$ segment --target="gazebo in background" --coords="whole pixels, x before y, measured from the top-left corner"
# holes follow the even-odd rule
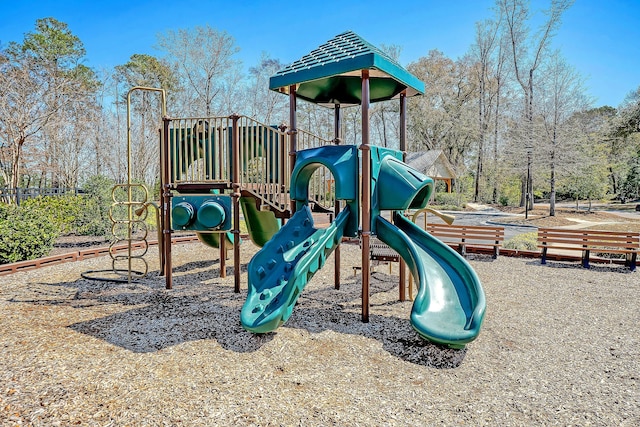
[[[407,152],[405,162],[406,163],[415,169],[436,180],[445,182],[448,194],[452,192],[452,188],[453,182],[456,178],[455,172],[453,167],[445,155],[442,150],[426,150],[428,151],[412,152]]]
[[[341,126],[341,107],[361,105],[362,122],[360,151],[362,160],[361,179],[361,202],[362,282],[362,316],[364,323],[369,321],[369,293],[370,271],[369,267],[371,226],[371,156],[369,134],[370,123],[369,110],[370,103],[395,99],[399,100],[399,143],[400,151],[406,151],[406,98],[424,94],[424,83],[401,66],[386,54],[350,30],[338,35],[270,77],[269,88],[289,96],[290,108],[290,144],[291,168],[294,168],[297,146],[297,98],[334,110],[334,144],[342,143]],[[336,286],[339,281],[339,246],[335,253]],[[404,283],[404,267],[402,263],[400,281]],[[336,203],[336,216],[340,209],[340,204]],[[295,210],[295,206],[292,202],[291,210]]]

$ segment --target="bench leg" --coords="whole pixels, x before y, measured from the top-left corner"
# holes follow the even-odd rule
[[[585,268],[590,268],[589,262],[590,252],[589,250],[585,250],[583,251],[582,260],[582,266]]]
[[[458,247],[458,251],[463,257],[466,256],[466,250],[465,245],[461,244],[459,244]]]
[[[545,246],[543,249],[542,247],[541,258],[541,264],[546,264],[547,250],[547,249]]]
[[[493,259],[497,259],[499,254],[499,247],[496,246],[495,248],[494,246]]]
[[[631,255],[631,259],[629,265],[630,271],[635,271],[636,269],[637,255],[638,254],[634,253]]]

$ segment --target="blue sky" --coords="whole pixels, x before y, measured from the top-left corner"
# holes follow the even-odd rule
[[[4,45],[10,41],[22,42],[25,33],[33,31],[36,18],[53,17],[68,24],[72,32],[82,40],[87,52],[86,65],[96,68],[108,68],[125,63],[133,53],[161,54],[154,47],[157,33],[170,29],[185,28],[206,24],[232,34],[241,50],[240,57],[246,67],[255,65],[263,51],[287,65],[341,32],[352,30],[374,45],[391,44],[402,46],[401,64],[405,65],[427,55],[430,49],[438,49],[453,60],[463,55],[474,41],[474,23],[492,17],[493,0],[368,0],[323,0],[314,2],[283,0],[230,1],[226,0],[190,0],[169,2],[164,0],[108,0],[104,1],[56,0],[0,0],[0,43]],[[554,47],[560,48],[569,63],[585,77],[588,90],[596,106],[607,105],[618,106],[627,94],[640,85],[640,0],[577,0],[564,16],[562,26],[554,39]],[[549,0],[531,0],[532,11],[548,7]]]

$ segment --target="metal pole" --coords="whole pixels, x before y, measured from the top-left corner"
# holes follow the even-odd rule
[[[131,134],[131,124],[130,103],[132,93],[137,90],[146,91],[159,92],[161,96],[161,114],[164,120],[167,114],[166,105],[166,97],[164,89],[139,86],[135,86],[130,89],[127,94],[127,170],[127,215],[128,228],[127,232],[128,250],[128,282],[131,282],[132,272],[132,230],[134,210],[133,209],[132,184],[132,175],[131,171],[132,165]],[[160,156],[162,162],[162,148],[160,148]]]
[[[361,180],[362,194],[362,206],[361,210],[362,220],[362,229],[361,233],[362,241],[362,320],[366,324],[369,320],[370,249],[371,219],[371,171],[370,169],[371,155],[369,143],[369,104],[370,100],[369,85],[369,70],[362,70],[362,97],[361,101],[362,111],[362,142],[360,148],[362,152],[362,176]]]
[[[285,155],[286,147],[286,136],[287,126],[283,122],[278,129],[282,132],[279,139],[279,145],[278,149],[279,153],[279,157],[278,159],[279,165],[278,169],[279,191],[280,195],[285,195],[287,191],[285,176],[286,172],[285,171],[286,165],[285,167],[286,153]],[[281,198],[279,204],[280,208],[284,208],[286,205],[286,200],[283,198]]]
[[[400,95],[400,119],[399,142],[399,147],[402,154],[402,159],[404,163],[406,160],[406,91],[403,91]],[[405,286],[406,282],[406,268],[404,260],[400,256],[399,265],[399,301],[406,301],[406,290]]]
[[[531,156],[530,149],[527,149],[527,170],[526,183],[525,188],[526,186],[525,197],[525,219],[528,219],[529,204],[530,192],[530,178],[531,160]]]
[[[289,129],[290,141],[289,153],[290,163],[289,176],[290,178],[295,165],[297,148],[297,125],[296,112],[297,108],[296,101],[296,85],[291,85],[289,88],[290,114],[290,131]],[[290,209],[292,216],[296,209],[295,201],[290,200]]]
[[[240,117],[236,115],[231,116],[232,122],[232,183],[233,191],[232,195],[233,203],[233,211],[234,215],[233,219],[234,253],[234,292],[239,294],[240,290],[240,240],[240,207],[239,200],[241,195],[240,174],[240,154],[239,131],[238,122]]]
[[[169,130],[171,119],[164,117],[163,122],[164,132],[161,153],[161,199],[161,215],[163,264],[161,270],[165,276],[165,285],[166,289],[172,289],[172,270],[171,247],[171,222],[170,213],[171,199],[170,154],[170,142]]]
[[[219,245],[220,267],[220,278],[226,278],[226,232],[224,232],[219,234]]]
[[[335,289],[340,289],[340,277],[341,261],[340,244],[338,244],[334,252],[334,285]],[[340,105],[336,104],[334,111],[334,144],[339,145],[341,141],[341,112]],[[341,207],[338,199],[334,197],[334,213],[336,219],[340,211]],[[338,182],[334,180],[334,192],[336,192],[335,184]]]

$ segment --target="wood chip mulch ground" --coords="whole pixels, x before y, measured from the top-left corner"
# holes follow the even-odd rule
[[[2,276],[0,290],[0,425],[67,426],[304,426],[533,425],[640,425],[640,334],[638,330],[640,279],[623,267],[596,265],[587,271],[575,263],[551,263],[543,267],[536,259],[477,256],[470,261],[484,285],[488,308],[481,335],[463,350],[445,349],[421,340],[408,322],[412,302],[398,302],[397,267],[377,266],[373,274],[370,323],[361,323],[361,276],[354,276],[352,267],[361,265],[358,245],[342,245],[341,288],[334,290],[332,258],[304,290],[289,322],[272,334],[254,335],[243,330],[238,319],[246,293],[246,270],[242,274],[243,292],[233,293],[232,261],[228,261],[228,277],[220,278],[216,251],[197,243],[174,246],[174,290],[164,290],[164,279],[158,276],[155,248],[148,253],[152,273],[140,282],[128,284],[82,279],[81,272],[110,268],[108,256]],[[241,248],[243,271],[256,248],[247,241]]]

